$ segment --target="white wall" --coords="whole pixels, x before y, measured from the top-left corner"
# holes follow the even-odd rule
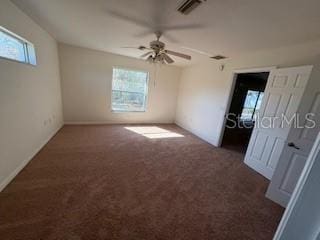
[[[232,83],[232,79],[233,71],[239,69],[265,67],[273,66],[282,67],[305,65],[316,65],[312,75],[313,81],[320,81],[319,65],[320,61],[320,42],[306,44],[258,52],[235,58],[231,58],[223,62],[219,61],[210,60],[184,69],[182,73],[180,83],[176,117],[176,123],[182,127],[192,132],[215,146],[219,145],[219,138],[223,126],[224,116],[228,103],[228,99]],[[225,67],[224,71],[219,71],[221,63],[225,63]]]
[[[160,66],[157,71],[154,65],[150,65],[144,61],[136,59],[112,54],[63,44],[59,44],[59,51],[62,85],[63,107],[65,122],[68,123],[173,123],[175,118],[177,95],[181,69],[173,66]],[[143,113],[115,113],[111,112],[111,96],[112,70],[113,66],[148,71],[150,75],[147,107],[147,111]]]
[[[38,65],[35,67],[17,62],[0,59],[0,192],[47,141],[63,124],[59,69],[57,46],[57,42],[8,0],[1,0],[0,7],[0,25],[30,41],[35,45],[37,57]]]

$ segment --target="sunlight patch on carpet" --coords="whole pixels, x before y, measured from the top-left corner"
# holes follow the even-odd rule
[[[125,129],[141,135],[150,139],[173,138],[179,138],[184,137],[184,135],[164,129],[159,127],[153,126],[142,126],[140,127],[125,127]]]

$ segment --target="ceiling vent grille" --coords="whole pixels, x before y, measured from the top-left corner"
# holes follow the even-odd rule
[[[227,57],[220,55],[215,55],[217,56],[213,56],[210,58],[217,60],[227,59],[225,58]]]
[[[206,1],[207,0],[188,0],[184,1],[178,9],[179,12],[185,15],[187,15],[188,14],[202,3]]]

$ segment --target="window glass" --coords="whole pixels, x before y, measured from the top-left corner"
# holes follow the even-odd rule
[[[257,113],[258,114],[261,107],[262,102],[264,94],[263,92],[260,92],[257,102],[256,109],[255,107],[255,112],[253,118],[254,119],[258,118],[257,117]]]
[[[22,62],[26,61],[26,57],[24,43],[21,41],[5,33],[0,30],[0,56],[14,60],[20,61]]]
[[[113,68],[112,91],[112,110],[122,112],[142,112],[146,110],[147,89],[148,83],[148,74],[147,72],[122,69],[118,68]]]
[[[262,101],[263,97],[263,92],[249,90],[247,93],[247,94],[244,105],[241,115],[240,119],[243,120],[251,120],[256,118],[257,117],[257,113],[261,106]]]
[[[28,44],[28,51],[29,63],[33,65],[36,65],[37,64],[36,57],[35,49],[33,45],[32,44]]]
[[[22,38],[14,34],[2,27],[0,27],[0,57],[25,63],[36,65],[36,55],[34,46],[30,43]]]

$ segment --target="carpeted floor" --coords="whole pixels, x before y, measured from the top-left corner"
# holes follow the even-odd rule
[[[213,147],[175,125],[157,125],[163,129],[168,129],[170,133],[155,128],[149,129],[127,129],[120,125],[103,125],[99,126],[65,126],[34,158],[28,165],[0,195],[0,240],[7,240],[97,240],[101,239],[142,240],[215,240],[271,240],[282,214],[283,209],[264,197],[268,181],[243,164],[243,154],[232,151]]]

